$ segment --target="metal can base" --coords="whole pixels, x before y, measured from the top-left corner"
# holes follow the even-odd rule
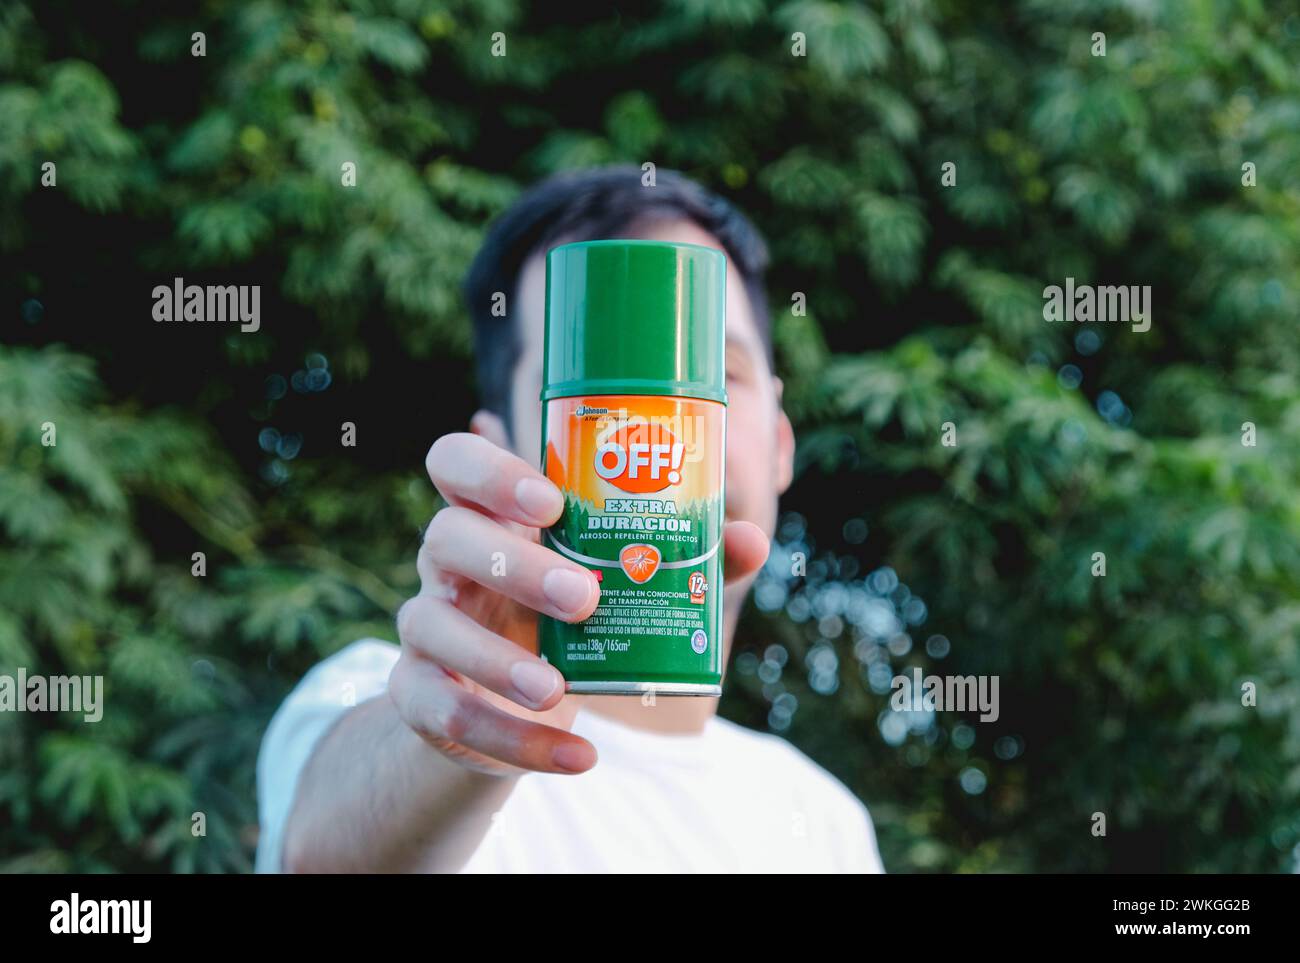
[[[704,696],[719,697],[722,693],[721,684],[682,683],[666,682],[590,681],[566,682],[565,687],[566,693],[586,695],[643,695],[647,693],[676,696]]]

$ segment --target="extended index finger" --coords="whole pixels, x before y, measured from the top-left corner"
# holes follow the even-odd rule
[[[558,488],[521,458],[478,435],[467,433],[451,433],[436,440],[426,458],[426,468],[437,490],[449,504],[470,507],[534,528],[550,526],[558,519],[563,508],[563,497]]]

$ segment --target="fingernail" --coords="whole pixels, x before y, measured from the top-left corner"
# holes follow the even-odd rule
[[[524,513],[540,523],[548,523],[556,519],[563,509],[563,498],[555,486],[543,480],[529,477],[521,479],[517,484],[515,491],[517,503]]]
[[[563,742],[553,750],[553,761],[556,766],[570,772],[582,772],[591,768],[596,763],[596,755],[593,748],[588,743],[579,743]]]
[[[547,572],[543,579],[542,586],[545,596],[558,611],[567,614],[576,614],[585,608],[590,598],[592,582],[589,577],[567,569],[557,568]]]
[[[512,685],[523,695],[535,704],[542,704],[553,694],[559,685],[561,677],[553,667],[539,662],[519,661],[512,665],[509,672]]]

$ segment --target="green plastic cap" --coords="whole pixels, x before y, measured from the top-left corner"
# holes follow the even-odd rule
[[[684,396],[726,402],[725,353],[725,255],[719,250],[698,245],[645,240],[599,240],[560,245],[547,254],[546,329],[542,399],[601,394],[638,394]]]

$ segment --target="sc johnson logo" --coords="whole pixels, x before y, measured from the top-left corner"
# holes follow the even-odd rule
[[[51,904],[50,932],[54,934],[130,934],[134,943],[148,943],[151,938],[151,900],[81,900],[75,891],[69,901],[57,900]]]

